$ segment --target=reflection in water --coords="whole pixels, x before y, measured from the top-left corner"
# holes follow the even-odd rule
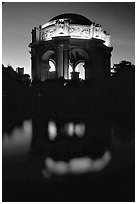
[[[113,198],[113,192],[121,192],[121,186],[130,186],[125,188],[129,190],[131,185],[127,178],[131,179],[132,172],[125,174],[125,170],[135,161],[131,161],[131,146],[128,145],[122,149],[118,141],[114,144],[115,133],[109,124],[101,121],[101,125],[93,123],[92,121],[76,120],[71,119],[66,121],[47,119],[40,123],[40,118],[36,119],[24,121],[22,128],[15,128],[10,135],[4,133],[3,140],[3,156],[8,155],[13,155],[13,157],[6,157],[5,162],[3,159],[3,180],[4,198],[9,200],[13,197],[18,199],[22,198],[22,193],[26,194],[25,202],[29,196],[31,202],[32,201],[38,198],[44,201],[48,200],[47,195],[51,198],[49,195],[57,193],[60,197],[60,192],[62,192],[59,187],[60,183],[64,190],[71,185],[72,188],[68,190],[67,195],[72,197],[76,192],[79,187],[80,189],[84,198],[88,197],[82,193],[88,192],[90,201],[91,192],[99,194],[103,191],[105,196],[107,191]],[[29,151],[30,154],[23,154]],[[72,191],[73,186],[76,190]],[[111,195],[108,190],[112,191]],[[19,154],[19,158],[15,156]],[[27,159],[23,158],[27,155]],[[73,183],[75,183],[75,187],[74,187]],[[117,186],[116,190],[114,186]],[[13,199],[14,202],[17,199]]]
[[[56,125],[54,121],[49,121],[48,126],[48,131],[50,140],[54,140],[56,138],[57,134],[57,129]]]
[[[71,122],[70,122],[66,124],[64,128],[66,134],[68,134],[68,136],[73,136],[74,132],[74,124]]]
[[[75,126],[73,122],[68,122],[70,123],[66,123],[64,126],[63,128],[62,126],[62,132],[65,132],[63,133],[69,136],[74,136],[74,134],[79,137],[83,137],[85,133],[85,124],[81,123],[79,124],[75,124]],[[53,121],[49,121],[48,126],[48,133],[50,140],[54,140],[57,136],[57,127],[55,122]]]
[[[83,124],[76,124],[75,127],[75,134],[80,137],[84,136],[85,130],[85,125]]]
[[[30,149],[32,137],[32,122],[31,120],[27,120],[23,122],[23,126],[20,128],[15,128],[9,136],[6,132],[3,136],[2,146],[3,152],[3,156],[10,155],[22,154],[27,153]]]
[[[82,173],[97,172],[103,170],[110,161],[111,159],[111,155],[109,151],[106,151],[102,157],[102,158],[95,160],[92,159],[88,157],[74,158],[69,161],[70,162],[59,161],[55,161],[51,158],[46,158],[45,161],[45,168],[42,172],[45,178],[49,177],[52,174],[62,174],[60,175],[67,174],[77,174]]]
[[[50,140],[54,142],[50,144],[50,141],[45,141],[45,154],[43,153],[45,156],[44,167],[42,173],[46,179],[47,178],[53,175],[79,174],[97,172],[103,170],[107,166],[111,159],[111,154],[109,150],[109,147],[111,132],[108,127],[104,124],[103,126],[98,125],[94,125],[91,123],[87,123],[79,121],[75,122],[72,121],[63,123],[59,126],[51,119],[48,123],[48,133]],[[80,139],[82,136],[82,140]],[[43,139],[42,145],[44,141]],[[46,150],[48,147],[48,151]]]
[[[49,137],[51,141],[55,141],[54,146],[50,146],[50,144],[46,140],[42,140],[42,143],[47,145],[44,147],[50,147],[50,152],[52,148],[52,152],[57,151],[58,154],[62,153],[62,155],[67,153],[68,155],[73,150],[75,154],[76,147],[81,148],[79,141],[79,137],[85,138],[88,131],[91,125],[89,127],[84,123],[78,122],[80,123],[69,122],[62,124],[61,129],[60,136],[57,131],[58,127],[57,124],[53,120],[49,120],[47,127]],[[88,172],[98,171],[102,170],[109,162],[111,159],[111,155],[107,147],[105,152],[101,159],[93,159],[86,154],[84,155],[83,152],[81,158],[75,156],[71,158],[71,156],[68,162],[61,160],[61,156],[58,162],[54,161],[54,157],[52,157],[52,154],[47,155],[47,149],[45,148],[44,152],[45,158],[46,171],[57,174],[64,174],[72,172],[79,173],[85,172],[90,171]],[[16,155],[23,154],[28,152],[32,146],[32,134],[32,120],[25,120],[22,127],[15,128],[9,136],[6,132],[3,136],[3,145],[2,143],[3,151],[3,156],[10,155]],[[109,144],[108,143],[107,138],[111,138],[113,144],[117,145],[117,151],[119,150],[118,148],[120,145],[120,151],[122,151],[122,147],[124,147],[119,144],[119,140],[115,138],[113,129],[111,129],[111,134],[104,138],[104,134],[100,135],[96,135],[94,139],[98,139],[94,146],[94,141],[92,140],[93,134],[91,135],[90,140],[88,140],[86,146],[84,146],[85,150],[90,145],[90,151],[96,151],[100,146],[100,140],[103,147]],[[73,139],[73,135],[77,136],[77,146],[74,145],[73,140],[66,141],[71,144],[69,150],[64,148],[64,150],[60,150],[63,149],[63,139],[60,138],[62,142],[58,147],[56,143],[56,138],[61,136],[62,131],[65,137],[69,136]],[[36,141],[40,148],[42,148],[40,143],[37,141],[41,140],[41,134],[39,129],[39,134]],[[92,133],[96,132],[92,129]],[[88,145],[88,141],[92,142]],[[82,151],[84,152],[82,148],[79,152]],[[81,141],[84,142],[85,139]],[[65,145],[67,143],[64,143],[64,147]],[[91,133],[90,130],[89,134]],[[104,145],[103,143],[104,140]]]
[[[64,128],[64,132],[69,136],[73,136],[74,134],[79,137],[80,137],[84,136],[85,132],[85,124],[84,123],[76,124],[72,123],[74,122],[70,122],[66,124],[65,124]]]

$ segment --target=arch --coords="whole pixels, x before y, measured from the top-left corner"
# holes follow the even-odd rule
[[[79,72],[79,78],[85,80],[85,71],[84,64],[85,66],[85,61],[79,61],[76,66],[75,69],[76,72]]]
[[[80,48],[76,47],[71,49],[70,48],[69,55],[71,62],[75,63],[81,60],[89,61],[89,57],[86,51]]]
[[[53,66],[53,62],[55,64],[54,60],[52,60],[53,57],[55,53],[53,50],[48,50],[42,53],[44,54],[41,55],[40,62],[40,77],[42,81],[44,81],[49,78],[55,78],[55,71],[52,70],[54,70]],[[52,66],[51,72],[49,72],[49,71],[51,67]],[[49,63],[50,60],[50,65]],[[52,59],[51,57],[52,55]]]
[[[53,72],[56,71],[56,64],[54,60],[53,59],[49,59],[49,72]]]
[[[45,52],[42,54],[41,60],[44,61],[48,61],[51,56],[52,55],[56,53],[52,50],[49,50]]]
[[[49,59],[48,64],[49,64],[48,75],[48,79],[55,79],[56,77],[56,64],[54,60],[53,59]]]

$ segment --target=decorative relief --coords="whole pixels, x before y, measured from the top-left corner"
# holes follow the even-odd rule
[[[106,34],[103,32],[101,32],[101,39],[105,41],[104,43],[106,46],[110,46],[110,36]]]
[[[95,27],[94,32],[94,37],[96,38],[100,38],[100,28],[99,27]]]
[[[57,30],[58,34],[65,34],[65,27],[64,22],[59,22],[58,25],[58,32]]]
[[[36,50],[33,48],[31,48],[30,55],[31,53],[31,57],[35,57],[36,53]]]
[[[64,20],[65,19],[61,19],[54,24],[55,25],[51,25],[47,27],[46,27],[42,30],[41,31],[41,39],[45,41],[47,40],[51,40],[53,36],[68,36],[68,35],[72,37],[72,38],[76,38],[89,39],[93,37],[94,38],[101,39],[105,41],[104,43],[106,46],[110,46],[110,36],[108,36],[104,31],[103,33],[100,26],[94,26],[94,24],[91,28],[91,26],[79,25],[69,24],[69,22]]]
[[[89,28],[74,26],[70,26],[69,29],[69,34],[72,36],[85,38],[89,38],[89,30],[90,32]]]
[[[51,37],[55,35],[56,28],[55,27],[55,26],[51,26],[53,27],[46,28],[42,33],[42,39],[45,40],[49,40],[53,38]]]
[[[106,41],[106,34],[102,32],[101,33],[101,39],[105,41]]]

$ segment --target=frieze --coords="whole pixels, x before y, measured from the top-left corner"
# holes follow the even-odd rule
[[[89,38],[90,29],[89,28],[85,28],[78,26],[70,26],[69,29],[69,33],[71,36],[80,37]]]
[[[57,21],[53,26],[53,24],[44,28],[45,29],[41,29],[41,40],[45,41],[50,40],[53,38],[51,37],[60,36],[69,36],[72,38],[76,38],[89,39],[93,37],[94,38],[101,39],[105,41],[104,43],[106,46],[110,46],[110,36],[104,32],[102,31],[101,26],[94,26],[94,24],[91,26],[82,25],[70,24],[66,21],[62,19],[63,20]]]
[[[65,34],[65,27],[64,22],[59,22],[58,24],[57,33],[60,34]]]
[[[46,28],[42,33],[42,40],[48,40],[52,39],[52,38],[55,34],[56,30],[55,26],[51,26],[53,27]]]

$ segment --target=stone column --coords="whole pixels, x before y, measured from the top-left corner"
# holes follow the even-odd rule
[[[33,81],[36,77],[36,70],[35,61],[35,57],[33,56],[31,56],[31,77]]]
[[[92,59],[89,60],[91,61],[85,62],[84,69],[85,67],[85,80],[92,80],[93,79],[95,74],[94,73],[94,65]]]
[[[40,72],[41,76],[41,81],[46,81],[44,80],[48,79],[48,77],[49,65],[48,61],[43,62],[45,63],[41,63],[41,74]]]
[[[79,78],[79,72],[77,72],[73,71],[72,73],[71,71],[71,79],[73,79],[78,80]]]
[[[63,45],[58,45],[57,52],[57,77],[60,78],[58,77],[63,77]]]
[[[36,63],[37,69],[36,76],[37,74],[37,79],[40,79],[41,72],[40,74],[41,70],[40,72],[40,64],[39,53],[37,51],[36,56]]]
[[[93,24],[91,24],[90,29],[90,38],[94,37],[93,36],[94,29]]]
[[[67,21],[64,22],[65,28],[65,35],[68,35],[68,32],[69,22]]]
[[[30,55],[31,53],[31,74],[32,80],[36,79],[37,77],[37,65],[36,52],[34,48],[31,48]]]
[[[69,52],[68,47],[64,47],[63,58],[63,75],[64,79],[68,79],[69,77],[68,68],[69,70]]]
[[[88,67],[85,61],[85,64],[83,66],[85,70],[85,80],[88,79]]]
[[[109,53],[110,54],[107,53],[105,65],[105,67],[104,67],[107,74],[108,75],[112,74],[111,73],[111,54]]]

